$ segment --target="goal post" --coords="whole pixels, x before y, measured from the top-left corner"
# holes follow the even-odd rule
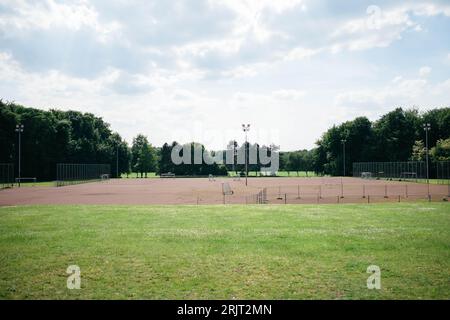
[[[364,179],[371,179],[372,177],[372,172],[361,172],[361,178]]]
[[[110,179],[110,164],[76,164],[58,163],[56,172],[57,172],[56,186],[63,186],[83,183],[95,181],[102,181]]]
[[[413,180],[421,179],[426,177],[426,164],[422,161],[408,161],[404,162],[357,162],[353,163],[353,176],[363,178],[390,179],[415,179]]]
[[[14,165],[11,163],[0,163],[0,189],[13,187],[14,183]]]

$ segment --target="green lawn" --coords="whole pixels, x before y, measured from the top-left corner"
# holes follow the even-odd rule
[[[159,176],[154,172],[148,172],[147,174],[147,178],[159,178]],[[133,172],[129,174],[128,173],[128,178],[135,178],[139,177],[140,179],[140,174],[138,175],[137,173]],[[121,174],[121,178],[127,178],[127,174]]]
[[[450,180],[446,179],[429,179],[429,183],[431,184],[446,185],[450,184]],[[427,179],[418,179],[416,180],[402,180],[404,181],[408,181],[425,184],[427,183]]]
[[[279,171],[277,174],[277,176],[282,177],[313,177],[318,176],[314,173],[316,172],[311,171],[307,172],[303,171],[296,172],[298,171]]]
[[[99,299],[130,298],[193,299],[197,298],[216,299],[355,299],[450,298],[450,207],[448,203],[407,203],[403,204],[354,205],[216,206],[42,206],[0,207],[0,299],[37,298],[76,299],[80,298]],[[81,268],[81,290],[66,289],[66,268],[74,263]],[[367,290],[367,267],[373,264],[381,268],[381,290]]]

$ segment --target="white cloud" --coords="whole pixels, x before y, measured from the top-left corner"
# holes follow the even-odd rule
[[[411,20],[407,11],[403,8],[398,8],[384,11],[377,7],[373,7],[373,9],[368,11],[368,16],[351,20],[345,23],[330,35],[338,41],[331,48],[335,52],[345,49],[352,50],[363,50],[378,47],[387,47],[393,42],[401,38],[401,34],[406,30],[417,25]]]
[[[233,33],[236,35],[245,35],[250,33],[256,37],[260,41],[264,41],[268,39],[272,36],[277,33],[266,26],[261,19],[262,15],[266,10],[275,14],[280,14],[287,10],[291,9],[297,6],[301,6],[306,11],[306,6],[302,0],[280,0],[276,1],[266,0],[228,0],[223,3],[230,8],[236,13],[238,18],[235,21]]]
[[[335,97],[335,106],[344,109],[349,113],[353,113],[357,110],[374,119],[381,113],[389,111],[394,107],[401,107],[408,108],[414,106],[419,106],[420,108],[427,109],[434,107],[443,107],[448,106],[448,102],[450,98],[450,79],[443,82],[431,83],[425,79],[421,78],[413,79],[405,79],[401,77],[395,77],[388,85],[378,88],[371,88],[342,92]]]
[[[272,92],[272,97],[277,100],[298,100],[304,97],[305,93],[305,91],[297,90],[292,90],[280,89],[282,90],[277,90]]]
[[[300,60],[311,57],[317,54],[323,50],[321,49],[314,49],[299,47],[295,48],[294,48],[285,54],[284,57],[285,60]]]
[[[64,28],[75,31],[79,30],[84,27],[91,29],[96,33],[100,41],[105,41],[118,34],[122,26],[116,20],[108,23],[101,23],[98,18],[98,12],[86,1],[77,1],[70,3],[63,3],[52,0],[46,0],[41,2],[21,0],[20,1],[6,0],[3,5],[13,8],[12,12],[0,13],[0,29],[10,35],[16,30],[23,31],[28,30],[39,29],[48,30],[52,28]]]
[[[407,7],[416,15],[422,16],[434,16],[439,15],[441,14],[446,16],[450,16],[450,5],[448,4],[436,3],[417,3],[413,4],[410,4],[411,7]]]
[[[431,72],[431,68],[427,66],[426,66],[419,68],[419,75],[422,77],[427,77]]]

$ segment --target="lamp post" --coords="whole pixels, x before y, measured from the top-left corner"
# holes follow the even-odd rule
[[[21,133],[23,133],[24,129],[24,125],[19,123],[19,124],[16,125],[15,133],[16,132],[18,133],[19,147],[18,167],[18,185],[20,188],[21,174]]]
[[[248,176],[248,168],[247,151],[247,134],[250,129],[250,124],[244,125],[246,124],[242,124],[242,128],[245,134],[245,145],[244,149],[245,155],[245,162],[246,180],[246,187],[248,184],[247,178]]]
[[[423,125],[426,137],[426,174],[427,180],[428,196],[428,200],[431,201],[430,194],[429,175],[429,159],[428,140],[428,133],[431,129],[431,127],[430,123],[427,123]]]
[[[237,173],[236,166],[237,152],[236,148],[236,144],[233,140],[233,171],[234,171],[236,175]]]
[[[346,140],[344,139],[342,139],[341,142],[343,146],[343,176],[345,176],[345,146]]]
[[[119,160],[119,145],[117,142],[116,149],[116,178],[119,178],[119,166],[118,168]]]

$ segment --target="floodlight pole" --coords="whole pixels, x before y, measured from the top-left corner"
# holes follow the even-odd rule
[[[116,178],[119,178],[119,170],[118,166],[119,162],[119,144],[117,144],[116,149]]]
[[[233,144],[233,172],[234,170],[235,174],[237,174],[236,171],[237,171],[236,167],[236,163],[235,163],[237,159],[237,153],[236,146],[237,145]]]
[[[431,129],[431,127],[430,123],[427,123],[423,125],[423,126],[426,136],[426,172],[427,180],[428,196],[428,200],[431,201],[430,194],[429,175],[429,156],[428,137],[428,133]]]
[[[242,124],[242,128],[245,133],[245,145],[244,149],[245,155],[245,162],[246,180],[246,187],[248,184],[248,180],[247,182],[248,174],[248,167],[247,150],[247,133],[250,129],[250,124],[244,125],[246,124]]]
[[[18,185],[20,188],[21,174],[21,134],[24,130],[24,125],[19,123],[19,124],[16,125],[15,133],[16,131],[18,134],[19,143],[19,147],[18,168]]]
[[[345,176],[345,146],[346,140],[344,139],[342,139],[341,142],[343,146],[343,176]]]

